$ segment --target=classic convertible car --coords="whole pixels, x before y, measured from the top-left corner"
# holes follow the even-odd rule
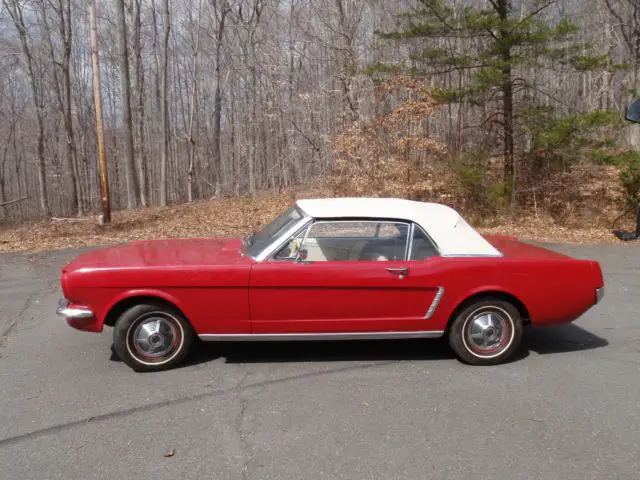
[[[597,261],[575,259],[504,236],[482,236],[454,210],[444,205],[396,199],[367,198],[301,199],[257,233],[242,239],[197,239],[142,241],[83,253],[62,269],[61,284],[64,296],[57,310],[73,328],[100,333],[105,325],[114,327],[114,351],[135,371],[155,371],[173,367],[183,362],[196,338],[206,341],[262,341],[431,338],[446,336],[453,351],[467,364],[486,365],[504,362],[517,350],[526,323],[536,326],[572,322],[601,300],[604,292],[603,276]]]

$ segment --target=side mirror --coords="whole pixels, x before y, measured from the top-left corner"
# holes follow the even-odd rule
[[[636,123],[640,123],[640,97],[628,105],[626,112],[626,120]]]

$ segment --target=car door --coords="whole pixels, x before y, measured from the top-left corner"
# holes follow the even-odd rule
[[[286,245],[281,251],[286,252],[284,256],[276,254],[273,259],[255,264],[252,268],[250,283],[250,306],[253,333],[321,333],[395,331],[419,331],[428,330],[427,314],[436,297],[439,285],[425,262],[438,262],[438,257],[422,260],[418,266],[415,260],[409,260],[407,252],[413,228],[409,223],[393,221],[336,220],[316,222]]]

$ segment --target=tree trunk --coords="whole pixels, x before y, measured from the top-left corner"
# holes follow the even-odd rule
[[[138,180],[140,199],[140,204],[144,207],[148,206],[147,163],[145,137],[145,119],[144,94],[145,88],[144,69],[142,65],[141,30],[141,0],[136,0],[135,3],[133,45],[133,62],[134,76],[136,83],[136,97],[135,108],[137,140],[137,155],[133,155],[137,158]]]
[[[131,113],[131,104],[128,51],[127,40],[127,28],[125,16],[125,11],[124,0],[116,0],[118,36],[118,49],[120,77],[121,108],[122,108],[124,128],[124,152],[125,178],[127,193],[127,209],[135,208],[138,204],[139,191],[138,182],[135,172],[132,120]]]
[[[236,129],[235,125],[236,117],[235,113],[236,107],[232,97],[230,112],[231,110],[231,130],[230,137],[231,163],[232,175],[234,186],[234,190],[233,188],[234,195],[239,196],[240,192],[239,174],[239,170],[238,161],[236,153]]]
[[[254,68],[250,68],[251,78],[251,87],[250,91],[251,115],[250,126],[249,130],[250,134],[249,143],[250,141],[249,158],[249,192],[253,197],[256,193],[256,171],[255,173],[257,150],[257,115],[256,111],[257,97],[257,88],[256,73]]]
[[[218,43],[216,50],[216,84],[214,98],[214,114],[213,137],[213,163],[216,174],[215,196],[219,195],[221,186],[224,182],[223,179],[221,151],[221,119],[222,101],[221,86],[220,63],[220,44]]]
[[[12,118],[10,126],[9,135],[5,144],[3,150],[2,156],[0,162],[0,205],[3,205],[0,208],[0,219],[4,219],[6,215],[4,205],[6,201],[5,188],[5,168],[8,151],[11,143],[11,138],[13,135],[15,122],[16,118]]]
[[[498,13],[502,22],[500,32],[503,67],[501,68],[502,76],[502,82],[503,138],[504,174],[504,181],[510,185],[510,201],[512,205],[515,203],[516,193],[516,177],[514,143],[514,102],[512,70],[511,43],[510,33],[507,23],[511,7],[509,0],[498,0]]]
[[[193,137],[194,133],[194,117],[196,109],[198,82],[199,64],[198,59],[200,44],[200,27],[201,5],[201,0],[198,1],[198,22],[195,45],[193,55],[193,70],[192,93],[190,103],[188,134],[189,150],[188,156],[187,185],[187,199],[190,204],[193,200],[193,177],[195,150],[195,142]]]
[[[99,170],[102,213],[102,221],[105,223],[111,223],[111,205],[104,134],[101,85],[98,43],[97,26],[95,0],[89,0],[89,15],[92,67],[92,80],[95,109],[96,135]]]
[[[167,168],[169,152],[169,135],[170,133],[169,120],[168,83],[168,48],[170,29],[170,21],[169,0],[164,0],[163,11],[164,22],[163,45],[162,80],[162,97],[161,101],[162,117],[162,143],[161,154],[160,177],[160,206],[167,206]]]
[[[214,105],[213,146],[213,166],[216,173],[215,190],[215,196],[219,195],[221,188],[225,183],[222,161],[221,146],[221,122],[222,102],[221,81],[222,83],[221,72],[221,65],[222,45],[224,38],[225,23],[229,8],[227,0],[222,0],[220,7],[220,11],[216,12],[217,28],[216,36],[215,73],[216,83],[214,97]],[[217,3],[213,5],[217,7]]]
[[[78,215],[83,215],[83,202],[82,191],[79,185],[78,159],[72,115],[72,103],[71,80],[70,64],[71,60],[72,36],[73,35],[71,23],[71,0],[67,0],[64,9],[66,9],[66,18],[64,18],[63,11],[63,2],[60,0],[59,5],[61,14],[60,25],[60,34],[63,41],[63,52],[62,65],[64,96],[64,122],[67,135],[68,158],[67,163],[67,167],[71,175],[72,197],[75,201],[75,207]]]
[[[341,59],[341,70],[339,78],[341,85],[345,104],[348,108],[349,119],[351,122],[358,121],[360,117],[360,109],[358,97],[353,92],[354,73],[357,69],[356,55],[354,50],[353,37],[354,32],[350,31],[349,21],[343,0],[334,0],[338,14],[339,26],[340,27],[338,53]]]

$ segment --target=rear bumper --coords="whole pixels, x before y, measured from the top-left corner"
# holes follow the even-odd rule
[[[603,287],[596,289],[596,297],[595,304],[597,304],[601,301],[604,296],[605,292],[605,288]]]
[[[97,320],[93,311],[89,308],[83,305],[72,304],[65,298],[61,298],[56,309],[56,314],[64,318],[71,327],[79,330],[93,332],[100,332],[102,329]]]

